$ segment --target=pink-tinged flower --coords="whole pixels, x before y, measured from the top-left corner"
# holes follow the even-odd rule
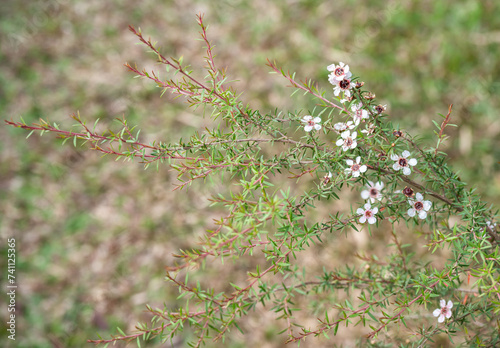
[[[336,143],[337,146],[342,146],[343,151],[347,151],[348,149],[352,149],[356,148],[357,145],[357,141],[355,140],[357,136],[357,132],[350,133],[350,130],[348,130],[341,133],[341,139],[338,139]]]
[[[331,72],[329,76],[329,80],[331,84],[335,85],[337,80],[338,81],[342,80],[345,78],[349,78],[353,75],[352,74],[349,70],[349,66],[344,64],[343,62],[339,62],[339,65],[332,64],[327,67],[327,70]]]
[[[378,208],[376,207],[371,208],[371,204],[370,203],[366,203],[363,208],[358,208],[356,212],[358,215],[362,215],[359,220],[360,223],[365,223],[367,220],[369,224],[373,224],[377,221],[376,220],[375,214],[378,212]]]
[[[404,175],[410,175],[411,171],[410,166],[414,166],[417,164],[417,160],[415,158],[409,159],[407,158],[410,156],[410,152],[406,150],[404,150],[401,156],[394,154],[391,155],[391,160],[395,161],[393,168],[394,170],[398,171],[402,169]]]
[[[348,130],[353,129],[355,126],[353,122],[354,121],[347,121],[346,123],[340,122],[335,124],[334,127],[338,132],[342,132]]]
[[[351,98],[351,90],[354,86],[355,88],[355,83],[351,81],[350,76],[349,78],[345,77],[345,78],[339,81],[333,81],[336,83],[331,83],[335,85],[334,90],[334,94],[335,96],[339,96],[340,92],[343,91],[345,96],[349,98],[350,96]]]
[[[368,184],[366,185],[368,189],[361,192],[361,197],[366,200],[369,199],[371,203],[374,203],[377,199],[379,202],[382,198],[381,190],[385,187],[383,182],[377,182],[376,184],[372,183],[374,182],[368,181]]]
[[[304,129],[306,132],[310,132],[313,128],[318,131],[321,129],[321,125],[319,123],[321,122],[321,118],[319,117],[313,117],[309,115],[305,116],[300,120],[306,124],[304,128]]]
[[[366,172],[367,168],[367,166],[365,165],[361,165],[360,162],[361,159],[359,155],[354,163],[354,161],[350,159],[346,160],[347,165],[351,166],[350,167],[345,169],[345,173],[347,174],[351,173],[353,177],[359,177],[361,173],[362,173]]]
[[[363,119],[368,119],[369,117],[368,113],[366,110],[362,109],[363,105],[362,103],[358,103],[360,104],[355,104],[351,106],[351,111],[352,109],[354,122],[357,126]]]
[[[427,211],[429,211],[432,205],[432,201],[424,201],[423,199],[423,195],[420,193],[416,193],[415,197],[415,201],[414,199],[409,199],[408,201],[411,206],[412,204],[412,208],[410,208],[407,212],[410,217],[414,217],[417,213],[420,219],[425,219],[427,216]]]
[[[438,322],[440,323],[444,322],[445,318],[448,319],[452,316],[452,312],[451,309],[453,306],[453,302],[449,300],[447,304],[444,299],[440,299],[440,307],[442,308],[439,308],[433,311],[433,315],[438,318]]]

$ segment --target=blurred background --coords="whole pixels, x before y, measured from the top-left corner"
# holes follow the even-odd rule
[[[68,115],[78,111],[90,125],[99,118],[104,126],[120,129],[114,118],[126,117],[131,125],[139,125],[143,141],[175,141],[211,124],[201,111],[187,109],[184,101],[164,94],[149,81],[135,79],[122,64],[126,62],[157,70],[155,60],[127,29],[129,24],[141,28],[145,36],[157,41],[166,56],[181,57],[202,75],[204,48],[199,38],[195,15],[204,12],[209,35],[215,47],[217,65],[225,68],[244,101],[265,113],[276,108],[286,111],[313,109],[315,103],[304,98],[290,98],[286,82],[264,65],[268,57],[287,70],[297,72],[298,79],[312,78],[328,91],[327,64],[344,61],[387,108],[392,120],[430,146],[435,146],[433,119],[440,123],[450,104],[454,104],[451,122],[460,127],[446,129],[451,138],[441,147],[463,180],[482,195],[484,201],[500,206],[500,3],[495,0],[392,1],[240,0],[214,1],[48,0],[3,0],[0,9],[0,118],[31,123],[43,118],[67,128],[75,122]],[[208,197],[219,189],[199,182],[188,190],[172,192],[177,175],[167,167],[144,169],[140,163],[116,161],[84,147],[73,148],[50,135],[26,137],[28,132],[1,125],[0,130],[0,216],[2,284],[5,284],[7,238],[17,238],[17,332],[15,346],[7,338],[7,330],[0,330],[0,345],[18,347],[87,347],[86,339],[114,334],[117,326],[129,332],[138,321],[150,321],[144,305],[176,307],[177,290],[163,280],[165,265],[173,263],[172,252],[194,246],[198,238],[224,211],[209,207]],[[232,331],[231,339],[212,346],[243,347],[280,347],[286,336],[275,334],[282,329],[271,312],[264,310],[240,323],[247,336]],[[302,342],[305,347],[355,346],[364,340],[360,333],[326,340]],[[316,266],[333,262],[353,241],[329,244]],[[205,280],[217,282],[217,268],[204,273]],[[6,296],[0,296],[1,318],[7,317]],[[182,347],[190,332],[175,341],[175,346]],[[148,346],[161,346],[153,340]],[[364,241],[354,245],[362,249]]]

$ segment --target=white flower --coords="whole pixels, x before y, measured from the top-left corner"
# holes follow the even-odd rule
[[[433,311],[433,315],[438,318],[438,322],[440,323],[444,322],[445,318],[448,319],[452,316],[451,308],[453,307],[453,302],[449,300],[447,304],[444,299],[440,299],[440,307],[442,308],[439,308]]]
[[[366,200],[369,199],[373,204],[376,200],[380,201],[382,198],[381,190],[385,187],[383,182],[378,182],[375,184],[370,181],[369,180],[367,185],[368,189],[361,192],[361,197]]]
[[[327,67],[327,70],[332,72],[329,76],[329,80],[331,84],[335,85],[337,81],[341,81],[345,78],[349,78],[353,75],[352,74],[349,70],[349,66],[344,64],[343,62],[339,62],[339,65],[332,64]]]
[[[495,230],[497,225],[497,223],[492,223],[492,221],[487,221],[486,223],[488,228],[492,229],[490,230]]]
[[[304,129],[306,132],[310,132],[314,127],[315,130],[319,130],[321,129],[321,125],[319,123],[321,122],[321,118],[319,117],[317,117],[313,118],[312,116],[308,115],[306,116],[304,116],[301,121],[305,123],[306,123]]]
[[[423,195],[420,193],[416,193],[415,198],[415,200],[411,199],[408,200],[409,204],[413,206],[413,207],[408,210],[407,212],[410,217],[414,217],[418,212],[418,217],[421,219],[425,219],[427,216],[427,212],[431,208],[432,204],[432,202],[423,200]]]
[[[356,159],[356,162],[350,159],[346,160],[347,165],[351,166],[349,167],[351,168],[346,168],[345,171],[346,174],[351,173],[353,177],[359,177],[361,172],[362,173],[366,172],[367,168],[367,166],[365,165],[361,165],[360,162],[361,159],[359,155]]]
[[[372,134],[375,130],[375,126],[377,126],[373,123],[369,123],[364,130],[361,130],[361,133],[368,134],[366,135]]]
[[[370,203],[366,203],[363,208],[358,208],[356,212],[358,215],[362,215],[359,220],[360,223],[365,223],[367,220],[369,224],[373,224],[377,221],[376,220],[375,214],[379,211],[377,207],[371,208],[371,204]]]
[[[403,174],[406,175],[410,175],[411,171],[410,166],[414,166],[417,164],[417,160],[414,158],[408,160],[407,158],[410,156],[410,152],[406,150],[404,150],[401,156],[394,154],[391,155],[391,160],[394,160],[395,162],[393,166],[393,169],[397,171],[401,169],[403,169]]]
[[[347,130],[342,133],[341,134],[341,139],[338,139],[336,143],[337,146],[342,146],[343,151],[347,151],[348,149],[352,149],[356,148],[357,144],[356,140],[357,134],[356,132],[353,132],[351,136],[350,130]]]
[[[335,124],[334,127],[337,131],[342,132],[346,130],[349,130],[354,128],[355,126],[353,122],[354,121],[347,121],[346,123],[340,122]]]
[[[354,104],[351,106],[351,110],[352,110],[354,114],[353,115],[354,122],[357,126],[363,120],[361,119],[365,119],[369,118],[368,112],[366,110],[362,109],[363,105],[364,104],[360,103],[358,105]]]
[[[345,78],[339,81],[335,80],[333,84],[331,80],[330,82],[335,86],[334,90],[334,94],[335,96],[339,96],[340,92],[344,90],[344,95],[347,97],[351,97],[351,88],[355,87],[355,83],[351,81],[350,77],[345,77]]]

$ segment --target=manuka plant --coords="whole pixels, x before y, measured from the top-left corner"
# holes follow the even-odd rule
[[[210,111],[214,126],[203,133],[194,133],[188,141],[143,143],[135,127],[131,128],[125,119],[121,120],[122,129],[100,133],[77,115],[72,116],[77,122],[74,128],[67,130],[43,120],[31,126],[22,121],[5,121],[8,125],[42,133],[53,133],[67,140],[82,140],[93,150],[119,158],[137,159],[149,166],[166,164],[178,171],[179,189],[188,188],[195,180],[218,179],[237,184],[237,190],[225,196],[221,193],[212,198],[214,204],[225,207],[227,212],[193,249],[180,251],[177,262],[166,267],[166,280],[178,288],[185,305],[176,309],[147,307],[152,316],[151,324],[139,324],[134,332],[91,341],[97,344],[136,340],[137,344],[154,337],[166,342],[189,328],[196,337],[190,344],[198,348],[207,341],[225,338],[241,319],[258,307],[275,312],[284,329],[280,334],[287,343],[314,340],[314,336],[336,335],[349,324],[364,327],[367,346],[379,340],[399,345],[422,346],[444,332],[455,345],[500,346],[499,234],[494,211],[463,183],[446,163],[446,154],[438,150],[445,138],[445,128],[450,125],[452,105],[441,122],[437,122],[435,147],[422,146],[415,135],[393,126],[385,108],[344,63],[327,65],[331,87],[323,91],[309,79],[301,82],[269,60],[268,67],[288,81],[293,89],[311,97],[318,104],[305,115],[289,112],[261,112],[244,103],[229,84],[225,71],[217,68],[202,16],[198,16],[201,36],[206,46],[206,76],[199,80],[182,61],[164,56],[150,39],[146,39],[140,31],[130,26],[132,32],[176,78],[167,78],[128,64],[127,68],[138,76],[152,81],[163,90],[185,98],[190,106]],[[336,268],[325,265],[321,274],[312,274],[295,262],[298,256],[316,244],[327,243],[327,234],[344,234],[348,237],[362,229],[381,229],[393,241],[383,259],[360,256],[363,266]],[[247,283],[234,284],[226,280],[232,291],[217,292],[193,279],[193,269],[210,266],[215,259],[231,259],[236,263],[244,257],[263,257],[266,263],[247,273]],[[345,190],[357,192],[348,212],[335,212],[319,222],[313,212],[319,203],[340,200]],[[401,230],[410,231],[428,256],[446,248],[438,268],[421,260],[398,235]],[[300,181],[306,174],[316,177],[315,182],[304,180],[306,191],[295,195],[278,177],[283,172]],[[311,310],[306,304],[315,302],[316,325],[304,324],[294,314],[296,310]],[[408,335],[397,335],[402,328]]]

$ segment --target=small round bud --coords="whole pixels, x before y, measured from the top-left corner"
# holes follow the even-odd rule
[[[400,136],[403,136],[403,133],[399,130],[395,130],[394,129],[393,134],[396,138],[402,137]]]
[[[380,104],[375,107],[375,111],[379,114],[380,114],[386,110],[386,107]]]

